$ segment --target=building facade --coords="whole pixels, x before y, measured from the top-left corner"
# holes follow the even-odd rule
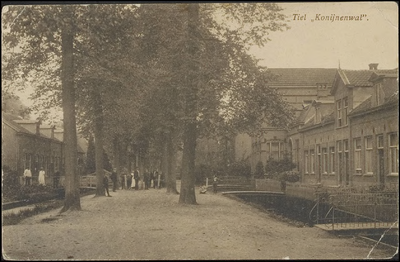
[[[55,130],[55,126],[43,126],[39,121],[31,120],[25,120],[19,117],[9,113],[2,112],[2,166],[7,166],[12,170],[16,171],[22,184],[24,169],[28,168],[32,171],[33,183],[37,183],[40,168],[43,167],[46,174],[46,185],[53,185],[56,179],[62,184],[64,167],[64,155],[63,130]],[[78,164],[84,162],[85,152],[80,145],[78,148]],[[54,179],[57,174],[61,175]],[[84,171],[80,167],[79,171]]]
[[[327,91],[322,81],[316,82],[314,96],[310,101],[303,101],[301,110],[289,91],[282,95],[289,98],[298,112],[296,122],[289,131],[280,131],[281,136],[266,129],[263,140],[252,137],[247,145],[243,139],[236,140],[243,147],[249,149],[249,144],[258,146],[252,146],[248,158],[253,166],[255,162],[264,160],[272,155],[263,154],[263,144],[266,145],[275,138],[282,143],[283,154],[289,154],[301,176],[301,182],[309,184],[322,184],[330,186],[368,186],[375,185],[398,186],[398,70],[378,70],[378,64],[370,64],[369,70],[349,70],[335,69],[330,82],[327,78]],[[266,146],[266,152],[272,152],[272,147]],[[295,79],[303,83],[300,76]],[[299,92],[293,90],[294,97]],[[302,89],[300,83],[297,88]],[[323,92],[317,93],[322,88]],[[276,154],[271,156],[276,159]]]
[[[280,95],[282,95],[284,101],[288,102],[295,110],[296,118],[303,114],[303,109],[309,105],[316,99],[326,99],[331,97],[330,90],[337,69],[311,68],[270,68],[267,72],[270,76],[270,82],[268,82],[268,86],[273,89],[277,90]],[[292,141],[288,139],[290,131],[274,127],[265,122],[258,136],[251,136],[247,134],[240,134],[235,137],[235,160],[248,160],[254,173],[256,163],[262,162],[264,166],[269,158],[276,160],[283,159],[291,150],[294,145]]]

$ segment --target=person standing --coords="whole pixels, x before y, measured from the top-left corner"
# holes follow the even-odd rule
[[[39,185],[45,185],[45,172],[43,168],[44,167],[41,167],[39,173],[38,179],[39,183]]]
[[[54,188],[58,188],[59,186],[60,172],[58,170],[54,173],[53,180],[53,186]]]
[[[31,185],[32,179],[32,174],[30,169],[28,168],[26,168],[23,175],[24,175],[25,183],[25,185]]]
[[[213,181],[213,192],[216,193],[217,193],[218,179],[219,178],[215,175],[214,174]]]
[[[108,189],[109,185],[109,182],[108,177],[105,173],[103,179],[103,184],[105,191],[106,195],[109,197],[111,197],[109,193],[109,187]]]
[[[137,168],[134,172],[135,188],[135,190],[138,190],[139,188],[139,180],[140,176],[139,178],[139,172]]]
[[[145,190],[149,189],[149,181],[150,177],[149,176],[149,172],[147,168],[146,171],[145,170],[143,178],[144,182]]]
[[[127,175],[127,189],[131,189],[132,183],[132,175],[133,174],[129,173]]]
[[[125,189],[126,180],[126,176],[123,172],[120,177],[121,181],[121,189]]]
[[[116,192],[117,186],[117,172],[116,168],[113,168],[113,170],[110,176],[111,179],[113,183],[113,192]]]
[[[156,188],[156,184],[158,184],[158,177],[159,175],[157,169],[155,172],[154,170],[153,179],[153,188],[155,189]]]

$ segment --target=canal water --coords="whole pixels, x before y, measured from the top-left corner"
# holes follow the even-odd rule
[[[326,218],[326,214],[329,213],[330,205],[326,203],[321,203],[316,206],[316,202],[301,198],[285,195],[262,195],[258,194],[253,195],[245,194],[235,194],[235,197],[247,203],[256,204],[254,205],[263,210],[271,212],[294,221],[302,223],[307,226],[312,226],[318,223],[331,223],[331,220]],[[396,233],[390,232],[386,232],[382,240],[381,237],[385,230],[376,230],[372,229],[361,233],[352,231],[339,233],[350,236],[359,235],[369,238],[393,246],[398,246],[399,240],[398,229]]]

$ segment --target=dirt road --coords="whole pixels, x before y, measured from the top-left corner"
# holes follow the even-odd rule
[[[21,224],[3,227],[3,258],[15,260],[171,260],[189,259],[204,260],[227,259],[360,259],[367,258],[372,245],[349,238],[339,238],[317,228],[297,227],[278,220],[256,208],[218,194],[209,193],[197,195],[198,206],[178,205],[178,195],[167,195],[164,189],[135,190],[121,190],[112,193],[112,197],[98,197],[88,196],[81,198],[82,212],[68,212],[61,215],[55,210],[26,219]],[[370,258],[387,258],[392,256],[393,251],[377,248],[370,254]]]

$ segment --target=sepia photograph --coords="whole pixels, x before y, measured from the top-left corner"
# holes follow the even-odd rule
[[[399,235],[399,61],[398,2],[242,2],[58,1],[2,1],[2,80],[2,261],[111,260],[342,260],[379,259],[398,261]]]

